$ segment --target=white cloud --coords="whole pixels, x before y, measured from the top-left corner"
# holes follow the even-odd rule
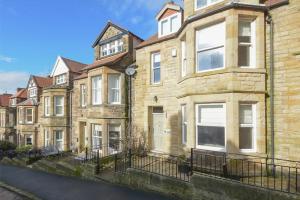
[[[6,92],[14,94],[16,92],[16,88],[21,87],[25,87],[27,86],[27,82],[29,78],[30,75],[26,72],[8,71],[2,72],[4,71],[0,71],[0,93],[2,93]]]
[[[0,55],[0,61],[7,63],[10,63],[14,61],[15,59],[14,58],[2,55]]]

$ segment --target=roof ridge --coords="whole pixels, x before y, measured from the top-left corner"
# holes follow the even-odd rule
[[[80,64],[87,65],[86,63],[81,62],[68,58],[61,56],[60,57],[64,60],[65,59],[71,61],[71,62],[75,62]]]

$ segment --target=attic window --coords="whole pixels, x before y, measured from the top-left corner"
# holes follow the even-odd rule
[[[170,16],[159,21],[158,25],[159,27],[159,37],[165,36],[176,32],[178,31],[181,25],[181,13],[177,13]]]
[[[118,39],[118,40],[113,41],[109,43],[105,44],[101,46],[101,56],[103,57],[118,53],[123,51],[123,43],[122,39]]]
[[[56,83],[57,85],[62,84],[64,84],[66,81],[66,75],[65,74],[61,74],[61,75],[56,76]]]

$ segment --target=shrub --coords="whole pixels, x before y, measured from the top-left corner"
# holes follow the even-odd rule
[[[28,153],[32,148],[32,146],[30,145],[26,145],[28,146],[22,146],[17,148],[16,151],[18,153]]]
[[[6,141],[0,141],[0,150],[4,151],[15,150],[16,149],[16,145],[10,142]]]

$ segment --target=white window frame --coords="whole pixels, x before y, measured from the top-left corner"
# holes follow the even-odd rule
[[[155,52],[151,54],[151,83],[154,85],[160,84],[162,79],[161,66],[161,56],[160,52]],[[159,69],[160,75],[160,80],[158,82],[154,82],[154,71],[155,69]],[[154,68],[154,59],[156,55],[159,55],[160,57],[160,63],[159,67]]]
[[[19,124],[22,124],[24,119],[23,120],[24,116],[24,108],[20,107],[18,110],[18,118]]]
[[[61,148],[63,149],[59,149],[57,150],[63,151],[64,149],[64,131],[62,130],[54,130],[55,145],[56,148],[58,148],[58,142],[61,142]],[[62,135],[61,139],[57,139],[57,133],[61,133],[61,137]]]
[[[206,0],[208,1],[207,5],[201,7],[197,7],[197,0],[194,1],[195,5],[195,11],[206,8],[207,7],[211,6],[218,3],[222,1],[225,1],[223,0],[218,0],[215,2],[211,2],[214,0]]]
[[[121,104],[121,75],[119,74],[108,74],[108,103],[111,104]],[[110,78],[112,78],[113,77],[118,77],[118,83],[117,88],[113,88],[110,84]],[[110,98],[111,96],[111,92],[114,91],[118,92],[118,101],[114,101]]]
[[[5,127],[5,113],[2,113],[1,111],[0,116],[0,127]]]
[[[251,30],[251,42],[249,43],[242,42],[238,42],[238,46],[250,46],[250,53],[249,58],[250,56],[250,61],[249,66],[240,66],[238,67],[245,68],[255,68],[256,66],[256,20],[252,18],[253,19],[247,18],[241,18],[240,17],[239,22],[242,21],[250,22],[252,24],[250,26]],[[238,36],[239,38],[239,35]]]
[[[25,120],[26,124],[33,124],[33,117],[34,119],[33,112],[33,108],[25,108]],[[31,110],[31,121],[28,121],[28,115],[27,111],[30,110]]]
[[[187,55],[186,40],[182,40],[181,43],[181,77],[185,77],[187,73]]]
[[[59,75],[55,77],[56,85],[58,85],[66,83],[66,74],[62,74],[60,75]]]
[[[108,43],[101,45],[101,56],[103,57],[116,54],[117,53],[122,52],[124,49],[124,44],[122,38],[120,39],[118,39]]]
[[[33,88],[29,89],[29,97],[36,97],[37,93],[37,88]]]
[[[50,145],[50,134],[49,130],[45,129],[44,132],[44,147],[49,147]]]
[[[81,84],[80,87],[80,103],[81,107],[86,107],[87,104],[86,103],[87,91],[86,84]]]
[[[46,116],[50,116],[50,97],[44,97],[44,115]]]
[[[28,145],[33,145],[33,135],[30,135],[26,134],[24,138],[25,138],[25,143],[26,147]],[[27,138],[30,138],[31,140],[31,144],[28,144],[27,142]]]
[[[252,153],[257,151],[257,146],[256,141],[257,137],[257,133],[256,128],[257,130],[257,124],[256,119],[257,121],[257,115],[256,110],[257,106],[256,103],[240,103],[239,106],[239,110],[242,105],[251,105],[252,109],[252,120],[253,120],[251,125],[249,124],[241,124],[243,123],[239,122],[239,127],[241,128],[245,127],[252,128],[252,142],[253,148],[251,149],[240,149],[240,152],[247,153]],[[239,120],[240,118],[240,111],[239,113]]]
[[[226,22],[224,21],[222,22],[216,23],[211,25],[197,30],[196,33],[196,56],[195,54],[196,60],[196,72],[199,73],[205,72],[214,71],[222,69],[225,69],[226,63],[225,64],[226,58],[226,50],[225,52],[226,46]],[[199,32],[204,29],[212,27],[218,25],[223,25],[224,27],[224,44],[222,45],[207,47],[209,48],[198,49],[199,35],[198,31]],[[218,48],[223,48],[223,66],[218,68],[209,69],[205,70],[199,70],[198,61],[198,53],[212,50],[216,49],[220,49]],[[218,34],[220,34],[219,32]]]
[[[109,154],[115,154],[119,152],[120,152],[121,146],[121,142],[120,142],[122,137],[121,134],[121,124],[108,124],[108,140]],[[113,148],[110,147],[110,141],[109,143],[110,139],[110,136],[111,126],[115,126],[118,127],[119,131],[119,146],[117,150]]]
[[[206,150],[222,152],[226,152],[227,146],[227,119],[226,114],[227,116],[226,109],[226,103],[204,103],[206,104],[199,103],[198,105],[197,103],[195,107],[196,111],[196,127],[195,125],[196,131],[196,148]],[[203,145],[198,145],[198,134],[197,129],[198,125],[203,126],[207,126],[207,125],[199,123],[199,107],[202,106],[213,106],[215,105],[219,106],[221,105],[223,106],[224,112],[224,132],[225,135],[224,136],[225,141],[224,142],[224,148],[219,147],[215,147]],[[220,127],[222,126],[217,126]]]
[[[92,93],[91,97],[92,101],[92,105],[101,105],[102,103],[102,75],[97,75],[99,76],[93,76],[91,80],[92,84],[90,85],[92,85],[91,90],[92,88]],[[98,79],[99,83],[99,84],[95,89],[94,86],[94,80],[95,80]],[[95,96],[98,96],[97,101],[96,100]]]
[[[103,128],[101,124],[92,124],[92,148],[94,151],[97,150],[102,150],[103,142]],[[101,141],[98,148],[97,146],[95,149],[94,142],[96,140]],[[96,126],[101,130],[97,130],[97,131],[101,132],[101,136],[100,134],[98,135],[94,133],[96,133]]]
[[[162,19],[158,22],[158,36],[161,37],[169,35],[176,32],[180,29],[181,25],[182,21],[181,23],[182,16],[181,12],[178,12]],[[177,24],[172,24],[172,19],[175,19],[173,18],[177,18],[178,22],[178,27],[176,27],[176,25]],[[165,31],[164,32],[162,26],[166,21],[166,24],[167,30]],[[175,27],[173,26],[175,25]]]
[[[187,144],[187,124],[188,126],[187,117],[187,106],[188,105],[184,104],[182,105],[181,106],[181,126],[182,140],[182,144]],[[186,130],[185,128],[186,125]]]
[[[64,96],[54,96],[54,112],[55,116],[64,116]],[[62,98],[62,105],[58,105],[57,102],[57,98]],[[57,113],[57,107],[62,107],[62,113]]]

